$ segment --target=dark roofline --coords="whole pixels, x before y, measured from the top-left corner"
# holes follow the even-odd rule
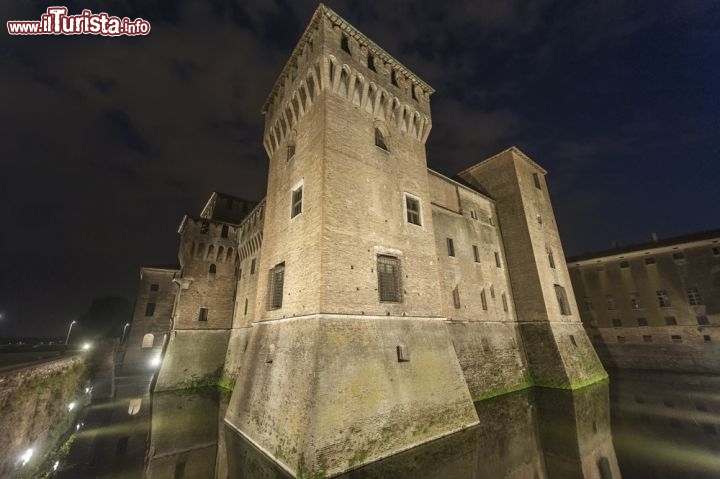
[[[633,244],[621,247],[595,252],[587,253],[567,258],[565,262],[570,263],[608,256],[616,256],[622,254],[676,245],[715,238],[720,238],[720,229],[714,229],[700,232],[660,239],[657,241],[651,241]]]

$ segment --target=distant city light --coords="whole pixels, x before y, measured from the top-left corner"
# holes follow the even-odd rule
[[[161,361],[161,357],[158,355],[157,355],[150,360],[150,364],[152,367],[156,367],[160,365]]]
[[[76,404],[75,402],[70,402],[72,403],[68,404],[68,411],[72,411],[75,408]]]
[[[79,422],[76,426],[76,431],[80,431],[79,430],[81,426]]]
[[[57,471],[57,470],[59,466],[59,461],[56,461],[53,466],[53,471]]]
[[[82,347],[82,349],[87,351],[88,350],[91,348],[92,344],[90,343],[84,343]]]
[[[33,449],[29,447],[23,454],[20,458],[21,462],[24,467],[29,461],[33,454]]]
[[[90,387],[86,387],[85,389],[85,393],[88,394],[91,392],[92,388]]]

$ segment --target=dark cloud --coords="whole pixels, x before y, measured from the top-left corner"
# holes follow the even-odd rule
[[[3,209],[2,265],[14,275],[0,275],[0,309],[9,318],[0,323],[0,335],[59,331],[95,297],[110,294],[134,295],[139,265],[176,262],[177,225],[183,213],[197,213],[213,189],[259,200],[265,193],[266,168],[260,107],[317,4],[313,1],[156,0],[96,1],[66,3],[72,14],[85,8],[151,21],[151,35],[137,38],[61,37],[4,37],[0,45],[0,128],[3,140],[1,204]],[[438,90],[432,98],[434,127],[427,146],[429,165],[448,176],[514,143],[546,168],[566,252],[574,253],[647,238],[652,230],[666,235],[717,227],[719,134],[720,85],[720,4],[714,1],[641,3],[620,1],[510,0],[465,2],[393,1],[330,1],[330,6]],[[38,19],[48,6],[37,2],[0,2],[0,18]]]

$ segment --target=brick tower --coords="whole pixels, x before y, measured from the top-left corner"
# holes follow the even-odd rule
[[[331,475],[478,423],[478,419],[443,317],[424,143],[431,129],[430,87],[323,4],[319,6],[262,108],[265,119],[264,145],[270,159],[253,329],[244,348],[237,348],[239,374],[225,420],[294,475],[315,471]]]

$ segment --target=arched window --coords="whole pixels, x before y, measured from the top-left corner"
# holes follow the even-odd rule
[[[211,264],[209,268],[209,273],[212,274],[216,274],[216,266],[215,264]]]
[[[154,343],[154,335],[149,333],[143,336],[142,344],[142,348],[152,348]]]
[[[380,129],[376,127],[375,130],[375,145],[380,148],[386,151],[389,151],[386,144],[385,137]]]

